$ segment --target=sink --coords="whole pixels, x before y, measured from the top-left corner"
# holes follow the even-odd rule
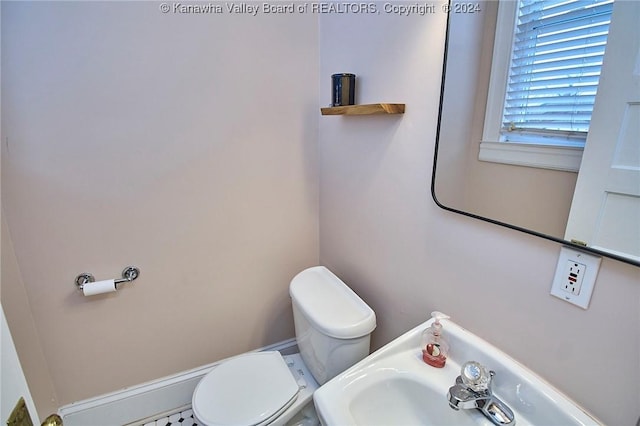
[[[428,385],[426,381],[414,375],[391,370],[384,370],[373,373],[365,382],[360,382],[363,386],[357,391],[347,407],[351,418],[349,424],[355,424],[375,426],[404,425],[448,425],[455,426],[467,424],[479,425],[491,425],[479,412],[471,411],[461,414],[449,408],[439,389]]]
[[[434,320],[429,320],[396,339],[320,387],[314,394],[314,402],[322,424],[326,426],[351,425],[381,426],[396,425],[453,425],[458,426],[471,425],[490,426],[494,424],[477,409],[465,409],[455,410],[450,408],[447,396],[450,387],[456,384],[456,378],[460,375],[461,365],[470,360],[477,361],[495,372],[492,382],[493,394],[514,412],[516,426],[531,425],[601,425],[602,423],[537,375],[492,345],[450,320],[441,320],[451,348],[446,364],[443,368],[435,368],[423,363],[420,346],[422,333]]]

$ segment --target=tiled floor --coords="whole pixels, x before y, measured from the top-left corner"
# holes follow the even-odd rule
[[[125,426],[198,426],[193,416],[193,412],[190,406],[185,406],[172,411],[156,415],[146,419],[132,423]],[[287,426],[321,426],[312,403],[310,403],[301,410],[294,418],[287,422]]]
[[[134,423],[130,426],[197,426],[197,424],[193,417],[193,412],[190,406],[185,406],[172,411],[172,412],[163,413],[143,421]]]

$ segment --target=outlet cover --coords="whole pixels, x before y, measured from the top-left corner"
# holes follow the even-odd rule
[[[601,261],[600,257],[568,247],[561,247],[560,254],[550,294],[568,302],[576,305],[584,309],[588,308],[598,272]]]

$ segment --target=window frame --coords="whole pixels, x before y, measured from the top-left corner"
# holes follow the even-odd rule
[[[501,131],[507,86],[512,54],[513,42],[520,2],[515,1],[499,1],[498,8],[492,62],[482,138],[480,143],[479,160],[483,161],[539,168],[575,172],[579,170],[582,157],[584,139],[580,137],[574,139],[566,136],[540,133],[534,136],[528,135],[520,141],[506,140]]]

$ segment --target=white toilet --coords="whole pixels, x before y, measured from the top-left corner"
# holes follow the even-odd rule
[[[290,283],[296,338],[300,354],[282,356],[278,351],[255,352],[235,357],[221,363],[201,379],[194,392],[192,400],[192,408],[197,423],[208,426],[232,426],[283,425],[294,418],[298,419],[302,413],[312,407],[312,393],[321,385],[368,355],[370,348],[370,335],[376,325],[375,312],[335,275],[322,265],[304,270],[296,275]]]

